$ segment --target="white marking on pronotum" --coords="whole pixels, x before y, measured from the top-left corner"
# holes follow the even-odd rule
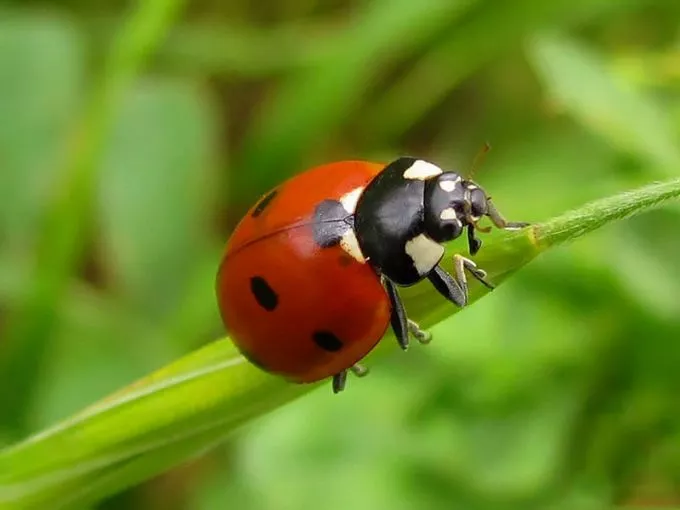
[[[443,220],[458,220],[456,212],[454,208],[445,208],[440,214],[440,219]]]
[[[433,164],[423,160],[417,160],[403,173],[403,177],[407,179],[425,180],[443,173],[442,169]]]
[[[340,199],[340,201],[343,207],[349,214],[353,214],[355,212],[357,203],[364,189],[363,187],[358,187],[342,196]]]
[[[340,241],[340,245],[342,249],[360,263],[364,263],[366,262],[353,229],[349,228],[342,236]],[[359,199],[364,189],[363,187],[358,187],[340,197],[340,201],[344,209],[350,214],[354,214]]]
[[[342,249],[356,260],[361,263],[365,263],[366,260],[362,252],[355,234],[353,229],[348,229],[342,236],[340,241],[340,245]]]
[[[439,262],[443,256],[445,251],[444,247],[423,234],[421,234],[406,242],[405,246],[405,250],[407,254],[413,261],[415,268],[419,275],[423,275],[431,271]]]
[[[447,192],[451,192],[455,189],[457,185],[460,180],[460,176],[458,179],[454,180],[441,180],[439,183],[440,188],[444,191]]]

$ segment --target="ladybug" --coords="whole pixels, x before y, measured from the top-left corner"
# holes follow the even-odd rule
[[[402,156],[386,165],[361,161],[344,161],[318,166],[287,181],[262,197],[246,214],[229,239],[218,271],[216,288],[221,317],[239,351],[257,367],[297,383],[309,383],[332,377],[333,393],[343,390],[349,369],[361,376],[367,371],[358,363],[373,349],[391,326],[399,345],[406,350],[410,335],[425,343],[430,336],[408,317],[398,291],[399,286],[410,286],[427,279],[442,296],[461,308],[468,303],[467,273],[492,289],[485,272],[464,255],[454,255],[454,275],[448,274],[439,264],[446,252],[442,244],[466,233],[470,255],[476,254],[482,243],[476,236],[479,220],[486,215],[498,229],[519,229],[528,224],[504,220],[482,188],[457,173],[445,170],[425,160]]]

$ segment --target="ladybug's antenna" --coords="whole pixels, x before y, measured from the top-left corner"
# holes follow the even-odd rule
[[[472,166],[467,176],[467,180],[472,180],[475,173],[479,168],[483,162],[487,154],[491,149],[491,144],[487,141],[481,149],[477,153],[473,161]]]

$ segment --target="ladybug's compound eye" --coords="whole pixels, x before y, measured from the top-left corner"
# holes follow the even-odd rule
[[[474,186],[469,186],[467,190],[470,190],[470,209],[471,215],[474,219],[478,219],[487,214],[488,214],[488,201],[487,197],[485,193],[481,188]]]

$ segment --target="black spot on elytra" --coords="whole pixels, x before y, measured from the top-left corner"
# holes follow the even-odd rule
[[[251,291],[260,306],[268,311],[272,311],[278,306],[278,296],[265,279],[259,276],[254,276],[250,280]]]
[[[332,333],[327,331],[317,331],[312,334],[313,340],[317,346],[324,350],[331,352],[336,352],[340,350],[343,346],[342,341],[336,336]]]
[[[278,192],[277,190],[273,190],[260,200],[260,201],[255,207],[251,215],[253,217],[257,217],[262,214],[262,213],[268,206],[276,196]]]
[[[319,203],[316,208],[314,213],[313,234],[315,242],[322,248],[327,248],[337,245],[340,241],[343,235],[351,226],[351,215],[347,212],[339,201],[328,199]]]

